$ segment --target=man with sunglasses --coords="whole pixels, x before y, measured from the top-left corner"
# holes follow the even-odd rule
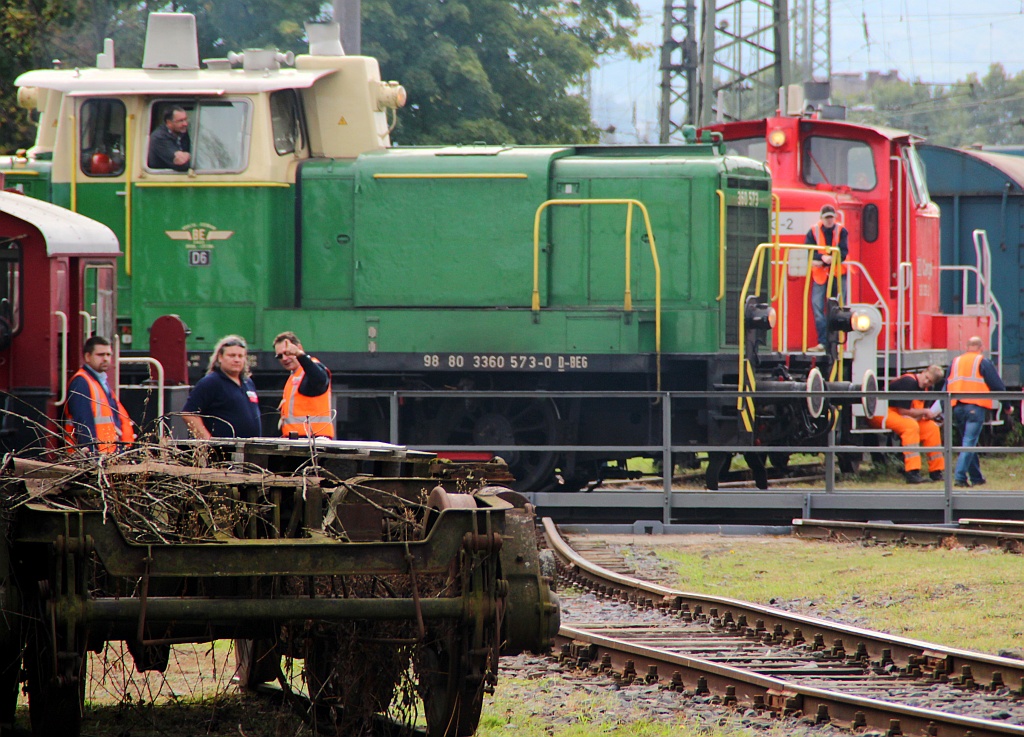
[[[280,406],[281,417],[279,425],[283,437],[335,437],[331,404],[331,376],[329,370],[316,359],[307,355],[303,350],[301,342],[293,332],[287,331],[275,336],[274,345],[275,357],[290,374],[283,391],[283,396]]]

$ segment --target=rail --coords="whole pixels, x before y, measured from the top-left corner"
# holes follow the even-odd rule
[[[164,369],[159,360],[151,357],[133,357],[129,358],[119,357],[119,364],[147,365],[155,368],[156,377],[157,413],[158,418],[164,418],[164,393],[165,386]],[[140,385],[118,384],[118,389],[149,389],[154,387]],[[165,422],[157,421],[157,436],[163,438],[165,432]]]
[[[650,249],[655,276],[655,344],[657,375],[657,388],[661,387],[661,331],[662,322],[661,299],[661,270],[654,236],[649,214],[645,205],[639,200],[624,198],[611,198],[607,199],[564,199],[548,200],[540,204],[536,210],[534,223],[533,262],[533,288],[531,302],[531,310],[537,314],[541,308],[539,286],[540,242],[540,229],[541,215],[547,208],[556,206],[617,205],[626,205],[625,248],[625,288],[623,308],[625,312],[632,312],[631,273],[631,238],[634,207],[638,207],[642,213]]]
[[[976,315],[980,311],[990,319],[989,334],[989,352],[1001,376],[1003,369],[1003,311],[1000,303],[992,292],[991,255],[986,231],[977,228],[972,234],[975,252],[975,266],[967,265],[942,265],[938,266],[940,273],[960,274],[960,294],[959,315]],[[975,277],[975,291],[976,301],[971,302],[968,297],[970,290],[972,273]]]
[[[67,379],[68,365],[68,335],[69,323],[67,315],[62,311],[57,310],[53,314],[57,317],[60,322],[60,327],[57,333],[61,336],[60,349],[60,364],[58,368],[60,379],[60,394],[59,398],[55,403],[56,407],[63,406],[67,400],[67,391],[68,383]]]
[[[759,453],[824,454],[825,477],[823,486],[826,496],[836,491],[836,464],[840,454],[900,454],[906,451],[923,452],[922,446],[883,446],[866,448],[861,445],[842,445],[835,441],[835,428],[831,431],[828,441],[821,445],[750,445],[673,442],[672,432],[675,407],[686,405],[680,412],[692,412],[695,400],[706,406],[708,400],[715,400],[724,406],[736,399],[771,399],[775,398],[860,401],[864,397],[892,399],[921,399],[920,392],[804,392],[795,396],[793,392],[776,390],[683,392],[573,391],[513,391],[505,392],[450,390],[346,390],[335,392],[349,400],[387,400],[387,411],[380,413],[389,419],[388,435],[390,443],[413,445],[439,453],[485,451],[501,455],[519,453],[589,453],[613,455],[620,458],[645,457],[660,459],[662,469],[674,469],[674,458],[692,457],[698,453],[723,452],[739,454],[753,452]],[[493,442],[472,444],[410,443],[403,426],[401,408],[409,404],[409,400],[424,399],[452,402],[453,407],[474,399],[493,399],[497,397],[542,402],[573,400],[581,402],[631,399],[653,408],[660,416],[651,417],[651,426],[656,427],[660,418],[661,439],[643,443],[610,442],[602,444],[551,442],[517,442],[511,433],[512,442]],[[954,444],[951,422],[942,426],[943,444],[939,446],[945,458],[944,513],[947,523],[953,520],[953,463],[956,453],[964,451],[1007,454],[1024,453],[1024,448],[993,446],[966,447]],[[672,488],[672,473],[663,474],[661,492],[664,524],[671,523],[673,495],[689,492]],[[956,395],[960,398],[976,396],[1020,402],[1020,392],[992,392],[984,395],[964,393]],[[940,402],[944,418],[953,418],[948,404],[952,396],[944,392],[929,392],[929,398]],[[804,505],[804,517],[814,516],[809,493]]]

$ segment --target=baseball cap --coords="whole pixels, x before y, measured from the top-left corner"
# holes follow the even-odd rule
[[[835,208],[831,205],[825,205],[821,207],[820,216],[823,217],[830,215],[835,216],[836,214]]]

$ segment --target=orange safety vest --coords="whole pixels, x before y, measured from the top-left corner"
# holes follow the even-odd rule
[[[957,357],[952,364],[948,386],[948,390],[951,394],[971,392],[989,392],[990,390],[980,371],[980,365],[983,357],[980,353],[968,352]],[[953,399],[950,406],[955,406],[958,401],[967,404],[974,404],[987,409],[994,409],[994,400],[978,397],[972,397],[959,400]]]
[[[116,452],[118,443],[127,444],[134,442],[135,434],[131,421],[122,404],[115,398],[116,407],[111,407],[108,397],[101,384],[85,368],[80,368],[72,377],[72,381],[78,377],[84,377],[89,387],[98,451],[104,454]],[[76,442],[74,424],[69,416],[65,421],[64,429],[66,444],[72,447]]]
[[[819,220],[812,228],[816,243],[819,247],[817,251],[819,255],[831,254],[830,248],[825,241],[822,222]],[[812,261],[812,277],[815,283],[821,285],[826,283],[830,266],[824,265],[814,265]],[[833,230],[833,242],[832,246],[838,247],[841,234],[842,234],[843,226],[837,222]],[[837,272],[840,277],[846,274],[846,266],[840,261],[839,267]]]
[[[304,376],[304,370],[300,365],[291,375],[285,385],[282,400],[279,408],[281,413],[280,426],[283,438],[293,432],[302,437],[306,436],[335,437],[333,421],[331,416],[330,393],[330,384],[324,393],[314,397],[308,397],[299,393],[298,388]],[[317,358],[311,359],[320,364]]]

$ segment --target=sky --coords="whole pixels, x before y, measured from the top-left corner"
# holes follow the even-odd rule
[[[977,0],[967,3],[950,0],[832,0],[832,72],[899,71],[900,78],[947,85],[974,73],[983,77],[991,63],[1002,63],[1010,75],[1024,70],[1024,0]],[[657,142],[657,105],[660,97],[657,53],[641,63],[618,57],[606,60],[591,78],[593,117],[602,129],[614,124],[617,142]],[[657,46],[661,43],[664,0],[638,0],[644,19],[638,40]]]

